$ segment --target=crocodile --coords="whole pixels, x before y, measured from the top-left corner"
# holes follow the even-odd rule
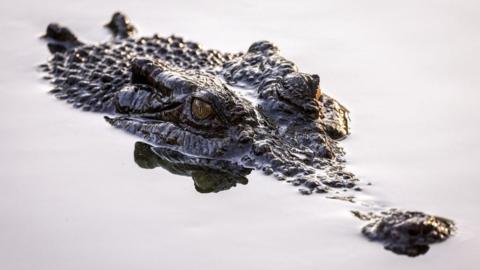
[[[344,149],[338,143],[349,135],[349,110],[321,89],[319,75],[301,72],[293,62],[283,57],[275,44],[265,40],[252,43],[245,52],[230,53],[204,48],[199,44],[175,35],[164,37],[156,35],[136,38],[137,29],[124,14],[116,12],[105,26],[113,33],[110,41],[96,44],[85,44],[68,28],[56,23],[49,24],[43,37],[52,55],[48,62],[39,66],[54,87],[50,92],[58,98],[72,104],[74,108],[105,114],[105,120],[114,127],[135,135],[146,141],[135,144],[135,162],[143,168],[161,167],[173,173],[192,177],[197,191],[205,193],[224,191],[236,185],[249,183],[246,177],[252,170],[260,170],[265,174],[297,186],[302,194],[360,191],[357,177],[345,169]],[[439,217],[423,214],[416,219],[420,212],[402,216],[397,209],[376,214],[355,214],[370,223],[365,226],[363,232],[369,239],[384,242],[385,247],[397,253],[413,256],[426,252],[424,248],[411,248],[420,244],[411,241],[402,241],[387,237],[385,231],[374,230],[381,221],[392,226],[381,227],[390,232],[402,235],[409,231],[392,229],[399,224],[418,229],[414,239],[423,239],[422,246],[445,240],[453,230],[453,222]],[[437,237],[419,237],[433,231]],[[423,222],[425,218],[436,222]]]

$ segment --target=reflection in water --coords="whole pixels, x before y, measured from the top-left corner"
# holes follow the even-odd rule
[[[357,218],[369,222],[363,227],[362,232],[369,240],[382,242],[385,248],[399,254],[407,255],[412,257],[424,254],[429,250],[429,245],[435,243],[442,242],[449,238],[455,229],[454,223],[450,220],[416,211],[404,211],[396,209],[387,209],[380,212],[371,212],[351,211]],[[248,183],[246,176],[252,171],[230,161],[209,159],[189,156],[167,148],[157,147],[141,142],[136,142],[134,154],[135,161],[141,168],[150,169],[161,167],[174,174],[187,176],[191,176],[196,190],[201,193],[220,192],[234,187],[237,183],[244,184]],[[343,200],[352,203],[358,203],[353,196],[335,196],[329,198]]]
[[[230,161],[217,160],[188,156],[176,151],[167,148],[157,147],[141,142],[135,142],[134,158],[137,165],[145,169],[153,169],[157,167],[161,167],[174,174],[186,176],[191,176],[194,182],[194,186],[197,191],[201,193],[219,192],[229,189],[239,183],[244,185],[248,183],[247,175],[252,171]]]

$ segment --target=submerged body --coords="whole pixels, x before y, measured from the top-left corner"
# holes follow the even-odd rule
[[[136,163],[145,168],[163,167],[172,172],[193,176],[198,191],[207,192],[224,190],[238,183],[246,183],[246,176],[251,169],[258,169],[269,175],[301,187],[302,194],[323,193],[354,188],[358,179],[344,169],[343,151],[337,142],[349,134],[348,110],[338,102],[320,91],[320,76],[300,72],[295,64],[281,56],[277,47],[269,41],[259,41],[252,44],[245,53],[224,53],[214,50],[206,50],[197,44],[175,36],[165,38],[155,35],[151,37],[131,38],[136,30],[124,15],[116,13],[108,25],[114,36],[111,41],[94,45],[85,45],[70,30],[57,24],[49,24],[45,38],[53,55],[49,63],[41,66],[48,74],[55,87],[51,92],[78,108],[108,114],[105,118],[110,124],[140,137],[154,145],[137,144],[135,155]],[[448,237],[450,231],[444,238],[429,238],[426,244],[440,241]],[[410,242],[404,241],[400,246],[407,248]],[[402,254],[416,255],[406,251]]]

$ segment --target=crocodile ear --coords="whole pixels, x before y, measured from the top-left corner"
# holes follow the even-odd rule
[[[141,84],[137,85],[126,85],[119,91],[115,94],[113,101],[115,112],[121,114],[133,114],[146,113],[150,111],[155,111],[165,105],[163,101],[156,98],[157,96],[156,91],[149,86]]]
[[[176,96],[180,98],[185,94],[194,92],[197,88],[197,86],[194,82],[170,67],[166,64],[159,61],[153,61],[148,59],[136,58],[131,62],[131,82],[134,84],[141,84],[150,86],[164,97],[169,96]]]
[[[163,71],[163,69],[159,70],[156,69],[158,69],[151,60],[147,59],[139,58],[134,58],[131,63],[131,79],[132,83],[149,85],[150,84],[150,80],[149,79],[150,75],[154,70],[156,74],[157,74]]]
[[[158,75],[165,71],[164,66],[158,65],[149,59],[135,58],[131,64],[131,71],[132,73],[131,78],[131,82],[135,84],[142,84],[150,86],[160,91],[164,95],[171,95],[172,90],[163,83],[163,81],[157,78]]]

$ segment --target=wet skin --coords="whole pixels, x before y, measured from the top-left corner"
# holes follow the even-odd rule
[[[69,29],[58,24],[49,24],[44,38],[53,55],[48,63],[40,66],[54,86],[50,93],[82,110],[105,113],[105,120],[113,126],[136,135],[152,145],[137,143],[135,149],[135,161],[142,168],[162,167],[173,173],[190,176],[194,179],[196,189],[201,192],[216,192],[228,189],[238,183],[247,184],[246,176],[253,169],[261,170],[266,174],[300,187],[301,194],[324,193],[337,193],[356,189],[358,179],[344,168],[344,152],[338,142],[349,134],[348,109],[321,91],[319,75],[302,73],[294,63],[281,56],[279,50],[273,43],[266,41],[254,42],[246,52],[228,53],[203,48],[198,44],[176,36],[162,37],[155,35],[149,37],[133,38],[136,30],[125,15],[116,12],[107,26],[113,34],[111,41],[90,45],[80,41]],[[453,230],[452,221],[418,213],[401,215],[398,209],[379,215],[356,215],[370,221],[363,231],[369,239],[383,241],[386,247],[398,253],[412,256],[422,254],[425,248],[411,248],[445,240]],[[402,235],[409,230],[396,230],[396,224],[421,231],[414,236],[395,238],[381,230],[374,229],[383,219],[387,231]],[[433,231],[442,237],[421,237],[424,231]]]

